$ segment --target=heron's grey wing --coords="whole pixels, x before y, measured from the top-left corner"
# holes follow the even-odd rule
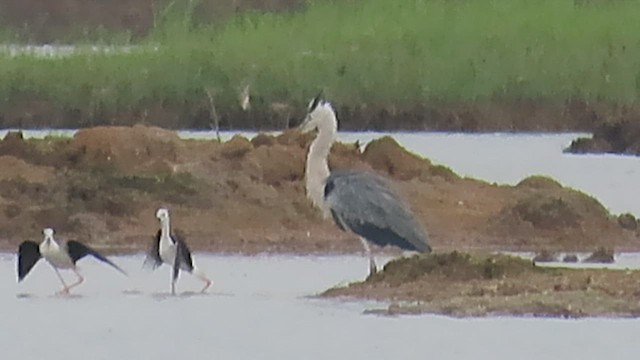
[[[176,230],[173,236],[172,236],[176,242],[176,258],[179,263],[181,269],[191,272],[194,268],[193,263],[191,252],[185,241],[185,236],[180,230]]]
[[[158,230],[155,237],[152,240],[150,248],[147,254],[143,263],[143,267],[152,269],[153,270],[161,266],[163,262],[160,256],[159,250],[159,246],[161,234],[161,230]]]
[[[407,250],[414,250],[422,252],[432,251],[427,242],[427,234],[425,229],[419,224],[410,210],[396,194],[388,180],[376,174],[358,171],[334,171],[327,179],[325,186],[325,199],[338,226],[342,228],[346,227],[357,234],[380,246],[394,245]]]
[[[106,263],[123,274],[127,276],[127,273],[117,265],[101,254],[97,251],[88,246],[76,241],[71,240],[66,243],[68,253],[72,260],[74,264],[79,260],[88,255],[90,255],[102,262]]]
[[[39,244],[35,242],[31,241],[24,241],[19,245],[18,254],[18,282],[22,281],[34,266],[41,257],[39,249]]]

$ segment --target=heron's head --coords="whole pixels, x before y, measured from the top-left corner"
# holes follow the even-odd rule
[[[332,106],[329,102],[322,99],[320,94],[309,102],[307,114],[305,118],[299,127],[300,132],[306,133],[326,127],[337,128],[337,122],[335,112]]]
[[[43,233],[45,241],[46,240],[51,239],[53,238],[54,230],[51,228],[45,228],[44,230],[43,228]]]
[[[169,216],[169,213],[167,209],[165,208],[159,208],[156,213],[156,217],[161,221],[165,221],[168,220]]]

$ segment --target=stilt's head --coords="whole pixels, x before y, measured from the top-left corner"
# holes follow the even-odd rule
[[[54,230],[51,228],[46,228],[44,229],[43,230],[44,240],[52,240],[53,238]]]
[[[167,209],[165,208],[159,208],[156,213],[156,217],[162,222],[167,221],[169,218],[169,213]]]
[[[299,127],[299,130],[305,133],[315,130],[321,131],[319,130],[327,128],[333,129],[334,133],[337,128],[337,120],[335,112],[331,104],[321,98],[321,95],[319,95],[311,100],[308,106],[308,111],[306,117]]]

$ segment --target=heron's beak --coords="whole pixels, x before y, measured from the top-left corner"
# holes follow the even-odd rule
[[[314,127],[311,123],[311,118],[310,114],[307,114],[305,118],[302,122],[298,127],[298,130],[303,133],[307,133],[313,130],[315,128]]]

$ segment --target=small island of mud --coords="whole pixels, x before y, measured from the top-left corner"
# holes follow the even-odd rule
[[[601,317],[636,317],[640,315],[640,270],[577,269],[544,267],[536,266],[531,260],[503,255],[473,255],[457,252],[452,252],[392,260],[382,270],[365,281],[327,290],[321,297],[335,297],[382,300],[392,302],[386,309],[368,311],[374,313],[389,315],[431,313],[459,316],[517,315],[522,316],[576,317],[596,316]]]
[[[636,118],[631,120],[624,120],[612,122],[605,122],[597,127],[590,138],[580,138],[573,140],[569,147],[565,151],[571,153],[581,154],[590,153],[610,153],[640,156],[640,124]]]

